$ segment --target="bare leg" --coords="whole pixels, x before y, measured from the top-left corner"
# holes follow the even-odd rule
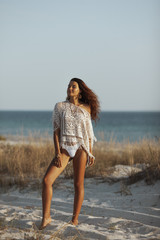
[[[48,168],[43,180],[42,198],[43,212],[43,217],[40,229],[42,229],[48,225],[51,221],[50,211],[51,203],[53,192],[53,188],[52,186],[57,177],[60,175],[67,165],[68,161],[69,161],[69,157],[66,151],[64,150],[62,150],[62,166],[63,167],[59,168],[55,166],[54,166],[52,162],[51,163]]]
[[[76,225],[78,224],[78,217],[80,212],[84,197],[84,178],[85,170],[87,159],[87,154],[84,150],[80,149],[79,149],[76,154],[73,160],[74,176],[74,186],[75,190],[74,203],[73,213],[72,222],[75,226]]]

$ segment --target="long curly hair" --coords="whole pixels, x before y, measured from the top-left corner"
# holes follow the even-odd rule
[[[93,121],[94,119],[95,123],[98,118],[99,120],[99,116],[98,116],[100,112],[100,104],[97,96],[84,82],[84,81],[78,78],[73,78],[69,81],[73,81],[77,82],[81,91],[81,100],[80,98],[81,102],[82,102],[89,105],[91,109],[91,117]],[[67,100],[69,100],[68,98],[67,96]]]

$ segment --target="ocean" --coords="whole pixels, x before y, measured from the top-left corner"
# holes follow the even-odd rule
[[[97,140],[108,141],[112,138],[117,142],[120,142],[128,140],[131,142],[139,141],[144,138],[156,140],[160,138],[160,112],[100,112],[100,119],[95,125],[93,122],[93,127],[95,135]],[[0,135],[5,136],[11,135],[16,136],[27,136],[31,133],[33,134],[38,133],[42,135],[47,133],[48,135],[52,136],[52,111],[0,111]]]

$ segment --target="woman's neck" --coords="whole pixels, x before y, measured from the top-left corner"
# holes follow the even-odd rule
[[[78,106],[79,105],[80,105],[78,97],[70,97],[69,100],[69,102],[73,104]]]

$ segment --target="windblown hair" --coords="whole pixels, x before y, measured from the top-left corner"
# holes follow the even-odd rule
[[[84,103],[89,105],[91,109],[91,116],[92,120],[96,121],[96,120],[100,118],[98,117],[100,110],[100,106],[98,98],[96,94],[89,88],[88,87],[84,82],[84,81],[78,78],[72,78],[71,81],[73,81],[77,82],[81,91],[81,93],[80,93],[82,97],[80,100]]]

